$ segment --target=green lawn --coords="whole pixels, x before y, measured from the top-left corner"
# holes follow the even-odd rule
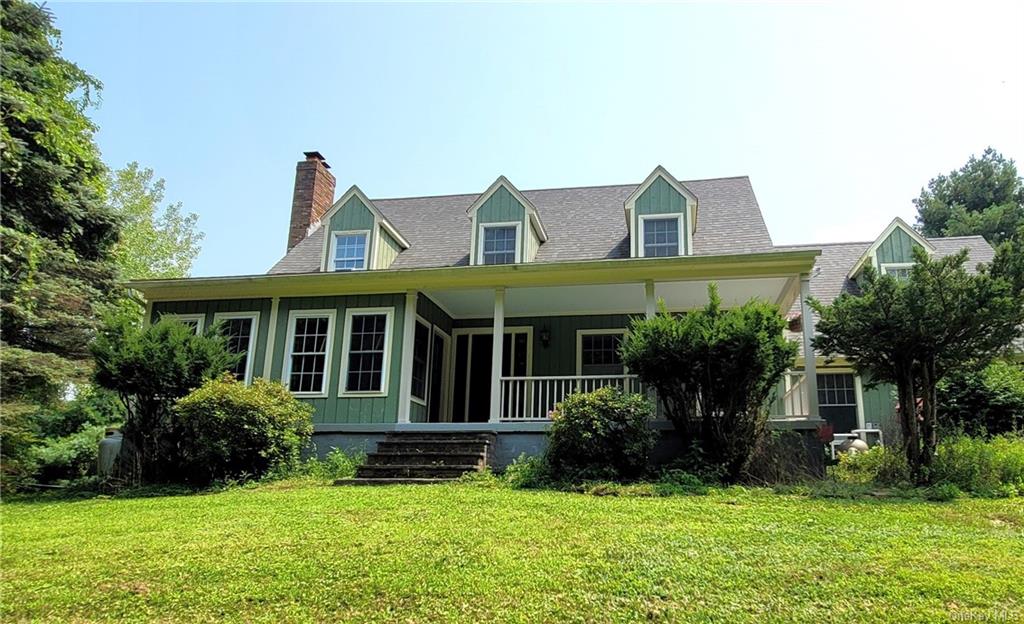
[[[293,482],[205,495],[2,504],[2,621],[400,621],[404,622],[551,621],[945,621],[967,617],[1024,619],[1024,504],[1021,500],[936,502],[878,500],[838,501],[733,491],[696,497],[620,498],[451,485],[374,488],[333,487]]]

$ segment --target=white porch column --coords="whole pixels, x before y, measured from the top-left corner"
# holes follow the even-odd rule
[[[400,374],[398,416],[397,422],[401,424],[410,422],[410,409],[415,330],[415,326],[417,307],[418,291],[412,290],[406,292],[406,298],[403,316],[401,365]]]
[[[808,302],[810,295],[810,277],[807,273],[800,276],[801,321],[802,320],[805,381],[804,385],[807,392],[809,417],[819,418],[819,407],[817,390],[816,367],[816,358],[812,343],[812,339],[814,335],[814,325],[813,314]]]
[[[505,289],[500,287],[495,289],[493,321],[493,337],[491,372],[490,405],[489,422],[495,423],[500,421],[501,401],[501,384],[500,379],[502,371],[503,356],[504,322]]]
[[[648,319],[653,318],[657,312],[657,308],[655,294],[655,286],[653,280],[647,280],[644,282],[645,292],[645,317]]]

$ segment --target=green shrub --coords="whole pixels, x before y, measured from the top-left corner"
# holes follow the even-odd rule
[[[999,491],[1008,491],[1002,486],[1010,486],[1019,490],[1024,489],[1024,436],[998,436],[988,439],[959,436],[939,443],[931,474],[933,483],[952,483],[964,491],[983,496],[999,495]]]
[[[176,402],[174,411],[181,431],[180,448],[182,475],[186,481],[195,484],[207,484],[217,480],[260,478],[272,469],[297,465],[302,448],[308,442],[312,432],[312,406],[295,399],[282,384],[257,378],[248,386],[237,381],[232,374],[226,373],[220,377],[210,380]]]
[[[896,486],[910,482],[910,474],[905,455],[895,448],[887,446],[875,446],[866,451],[857,453],[845,453],[840,455],[838,463],[830,469],[830,474],[837,482],[854,485]]]
[[[356,468],[365,463],[366,456],[363,452],[348,453],[333,446],[323,459],[315,455],[294,466],[285,465],[276,467],[271,476],[276,479],[281,479],[295,477],[307,477],[317,480],[331,481],[355,477]]]
[[[1024,368],[1019,364],[1002,361],[995,361],[982,370],[970,370],[948,376],[937,387],[938,419],[939,427],[948,432],[958,432],[975,436],[994,435],[1024,431]]]
[[[553,479],[548,465],[544,458],[539,456],[529,456],[522,454],[505,468],[502,477],[509,486],[516,489],[537,489],[553,487]]]
[[[124,438],[120,460],[121,477],[134,486],[144,481],[165,482],[176,480],[181,472],[180,450],[189,442],[178,425],[173,403],[206,381],[231,368],[239,356],[228,351],[225,340],[213,326],[201,335],[196,335],[193,329],[173,319],[162,319],[149,327],[139,327],[134,318],[118,317],[109,321],[94,341],[92,349],[96,365],[95,378],[97,384],[116,393],[125,407],[125,423],[122,431]]]
[[[494,474],[488,466],[483,469],[478,471],[469,471],[459,476],[458,483],[487,488],[497,488],[505,486],[505,482]]]
[[[963,493],[955,484],[949,483],[939,483],[930,487],[925,490],[925,498],[930,501],[945,502],[957,499],[961,497]]]
[[[79,479],[95,473],[98,456],[99,441],[104,437],[105,427],[101,425],[89,425],[76,432],[62,437],[45,439],[41,445],[32,450],[36,461],[38,482],[47,483]]]
[[[644,384],[655,389],[669,419],[687,444],[696,444],[711,465],[720,467],[730,482],[740,478],[760,440],[767,430],[768,412],[766,408],[781,376],[793,364],[797,351],[797,344],[784,338],[785,320],[775,304],[753,299],[740,306],[723,308],[715,284],[708,286],[708,304],[704,308],[681,314],[670,314],[664,309],[654,318],[634,320],[621,348],[622,361]]]
[[[569,396],[554,409],[545,458],[553,474],[557,479],[569,481],[596,480],[624,480],[635,479],[643,474],[658,434],[649,427],[649,420],[653,409],[649,401],[640,395],[624,394],[616,388],[606,387],[589,393],[578,393]]]
[[[661,478],[655,485],[656,492],[661,496],[665,496],[681,494],[689,494],[704,495],[709,492],[709,488],[699,477],[681,470],[670,470],[663,471]]]

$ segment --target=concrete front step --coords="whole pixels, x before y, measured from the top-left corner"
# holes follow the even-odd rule
[[[482,467],[485,457],[480,453],[454,453],[446,451],[429,451],[412,452],[376,452],[367,456],[367,465],[399,465],[420,464],[443,465],[474,465]]]
[[[479,464],[461,465],[404,464],[400,465],[389,465],[367,464],[357,468],[356,478],[456,478],[468,472],[478,471],[480,468]]]
[[[427,452],[442,452],[456,454],[467,454],[486,455],[489,443],[483,442],[458,441],[454,442],[441,440],[410,440],[386,438],[385,440],[378,443],[376,453],[393,453],[416,454]]]
[[[452,478],[355,478],[335,480],[334,485],[343,486],[367,486],[390,485],[424,485],[446,483],[454,481]]]

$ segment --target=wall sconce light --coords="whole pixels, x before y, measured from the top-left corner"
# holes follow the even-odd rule
[[[547,327],[543,327],[540,332],[540,340],[544,348],[548,347],[550,343],[551,337],[551,332]]]

